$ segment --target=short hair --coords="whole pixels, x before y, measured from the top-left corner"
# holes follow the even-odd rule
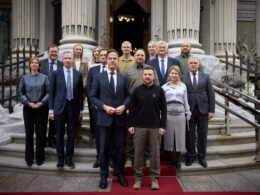
[[[107,52],[107,56],[111,53],[116,53],[118,58],[119,58],[119,53],[114,49],[109,49]]]
[[[57,45],[53,44],[52,44],[48,46],[47,50],[48,52],[50,48],[58,48],[59,51],[59,47]]]
[[[177,81],[177,85],[180,85],[181,83],[180,76],[181,78],[181,73],[180,69],[178,65],[174,65],[170,67],[168,71],[167,81],[170,81],[170,76],[169,76],[171,71],[174,70],[178,72],[179,76],[178,80]]]
[[[144,66],[143,71],[146,70],[152,70],[154,75],[155,75],[155,69],[149,65],[145,67]]]
[[[139,48],[135,51],[135,55],[137,51],[143,51],[145,55],[145,50],[143,48]]]
[[[131,49],[132,47],[132,45],[130,41],[123,41],[121,45],[122,48],[123,44],[128,43],[126,44],[130,44]]]
[[[197,59],[199,65],[200,63],[200,62],[199,58],[195,56],[191,56],[188,61],[188,65],[191,59]]]
[[[108,49],[104,48],[102,48],[99,53],[101,53],[101,51],[108,51]]]
[[[70,51],[65,51],[65,53],[64,51],[62,57],[63,59],[64,54],[71,54],[73,56],[72,52]]]
[[[191,43],[189,41],[185,41],[181,44],[181,48],[184,43],[190,44],[189,45],[191,48]]]
[[[165,41],[158,41],[157,43],[157,47],[161,44],[165,44],[165,45],[168,50],[168,43]]]
[[[37,60],[37,61],[39,65],[38,73],[39,72],[41,72],[41,66],[40,59],[38,57],[34,56],[35,57],[30,58],[29,63],[29,71],[31,72],[30,64],[31,64],[33,60]]]

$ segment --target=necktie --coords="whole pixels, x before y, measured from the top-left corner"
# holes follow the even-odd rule
[[[162,77],[164,80],[165,76],[165,69],[164,60],[162,58],[161,63],[161,71]]]
[[[50,78],[51,78],[53,71],[53,67],[54,63],[55,62],[51,61],[50,66],[50,75],[49,73]]]
[[[102,67],[102,72],[104,72],[106,67],[104,64]]]
[[[113,74],[114,76],[114,72],[111,72],[110,83],[110,87],[113,93],[114,95],[115,93],[115,88]]]
[[[194,90],[197,90],[197,86],[196,73],[193,73],[193,86]]]
[[[73,98],[72,95],[73,97],[72,93],[71,78],[70,70],[67,70],[67,74],[68,72],[67,77],[67,99],[70,100]]]

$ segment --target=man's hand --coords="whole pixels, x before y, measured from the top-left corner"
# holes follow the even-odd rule
[[[134,127],[130,127],[128,130],[130,134],[134,134],[135,132],[135,131]]]
[[[35,109],[35,103],[30,103],[28,104],[31,108]]]
[[[105,105],[104,104],[103,108],[106,112],[107,114],[111,115],[115,113],[116,109],[112,107]]]
[[[120,105],[122,106],[117,107],[115,111],[116,113],[116,115],[120,115],[123,114],[124,110],[125,110],[125,106],[124,105]]]
[[[79,121],[82,121],[83,115],[81,113],[78,118]]]
[[[39,108],[43,105],[42,102],[39,102],[35,104],[34,109],[38,109]]]
[[[210,112],[208,114],[208,120],[212,119],[214,117],[214,113]]]
[[[165,130],[163,128],[159,128],[159,135],[162,136],[165,134]]]
[[[54,120],[54,114],[49,114],[49,118],[50,120]]]

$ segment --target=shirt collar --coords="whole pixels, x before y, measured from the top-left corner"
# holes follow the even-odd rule
[[[185,55],[181,53],[181,56],[184,58],[189,58],[190,57],[190,53],[187,54],[189,55]]]
[[[198,69],[195,74],[197,77],[198,73]],[[190,74],[191,75],[193,76],[193,73],[191,71]]]
[[[53,62],[48,58],[48,60],[49,64]],[[55,59],[54,64],[57,64],[57,60],[56,61]]]
[[[64,65],[63,68],[65,71],[70,70],[72,70],[72,66],[70,69],[67,69]]]
[[[158,56],[159,61],[164,60],[165,62],[168,58],[167,54],[165,57],[166,58],[161,58]]]
[[[110,74],[111,74],[111,72],[108,68],[107,70],[107,73]],[[117,70],[116,71],[115,69],[114,74],[117,75]]]
[[[143,69],[144,68],[144,64],[138,66],[136,63],[136,68],[139,69],[139,68]]]

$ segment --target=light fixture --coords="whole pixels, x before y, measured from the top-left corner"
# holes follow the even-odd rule
[[[130,22],[135,20],[135,19],[133,15],[121,14],[122,15],[118,15],[118,18],[119,22],[124,22],[122,21]]]

